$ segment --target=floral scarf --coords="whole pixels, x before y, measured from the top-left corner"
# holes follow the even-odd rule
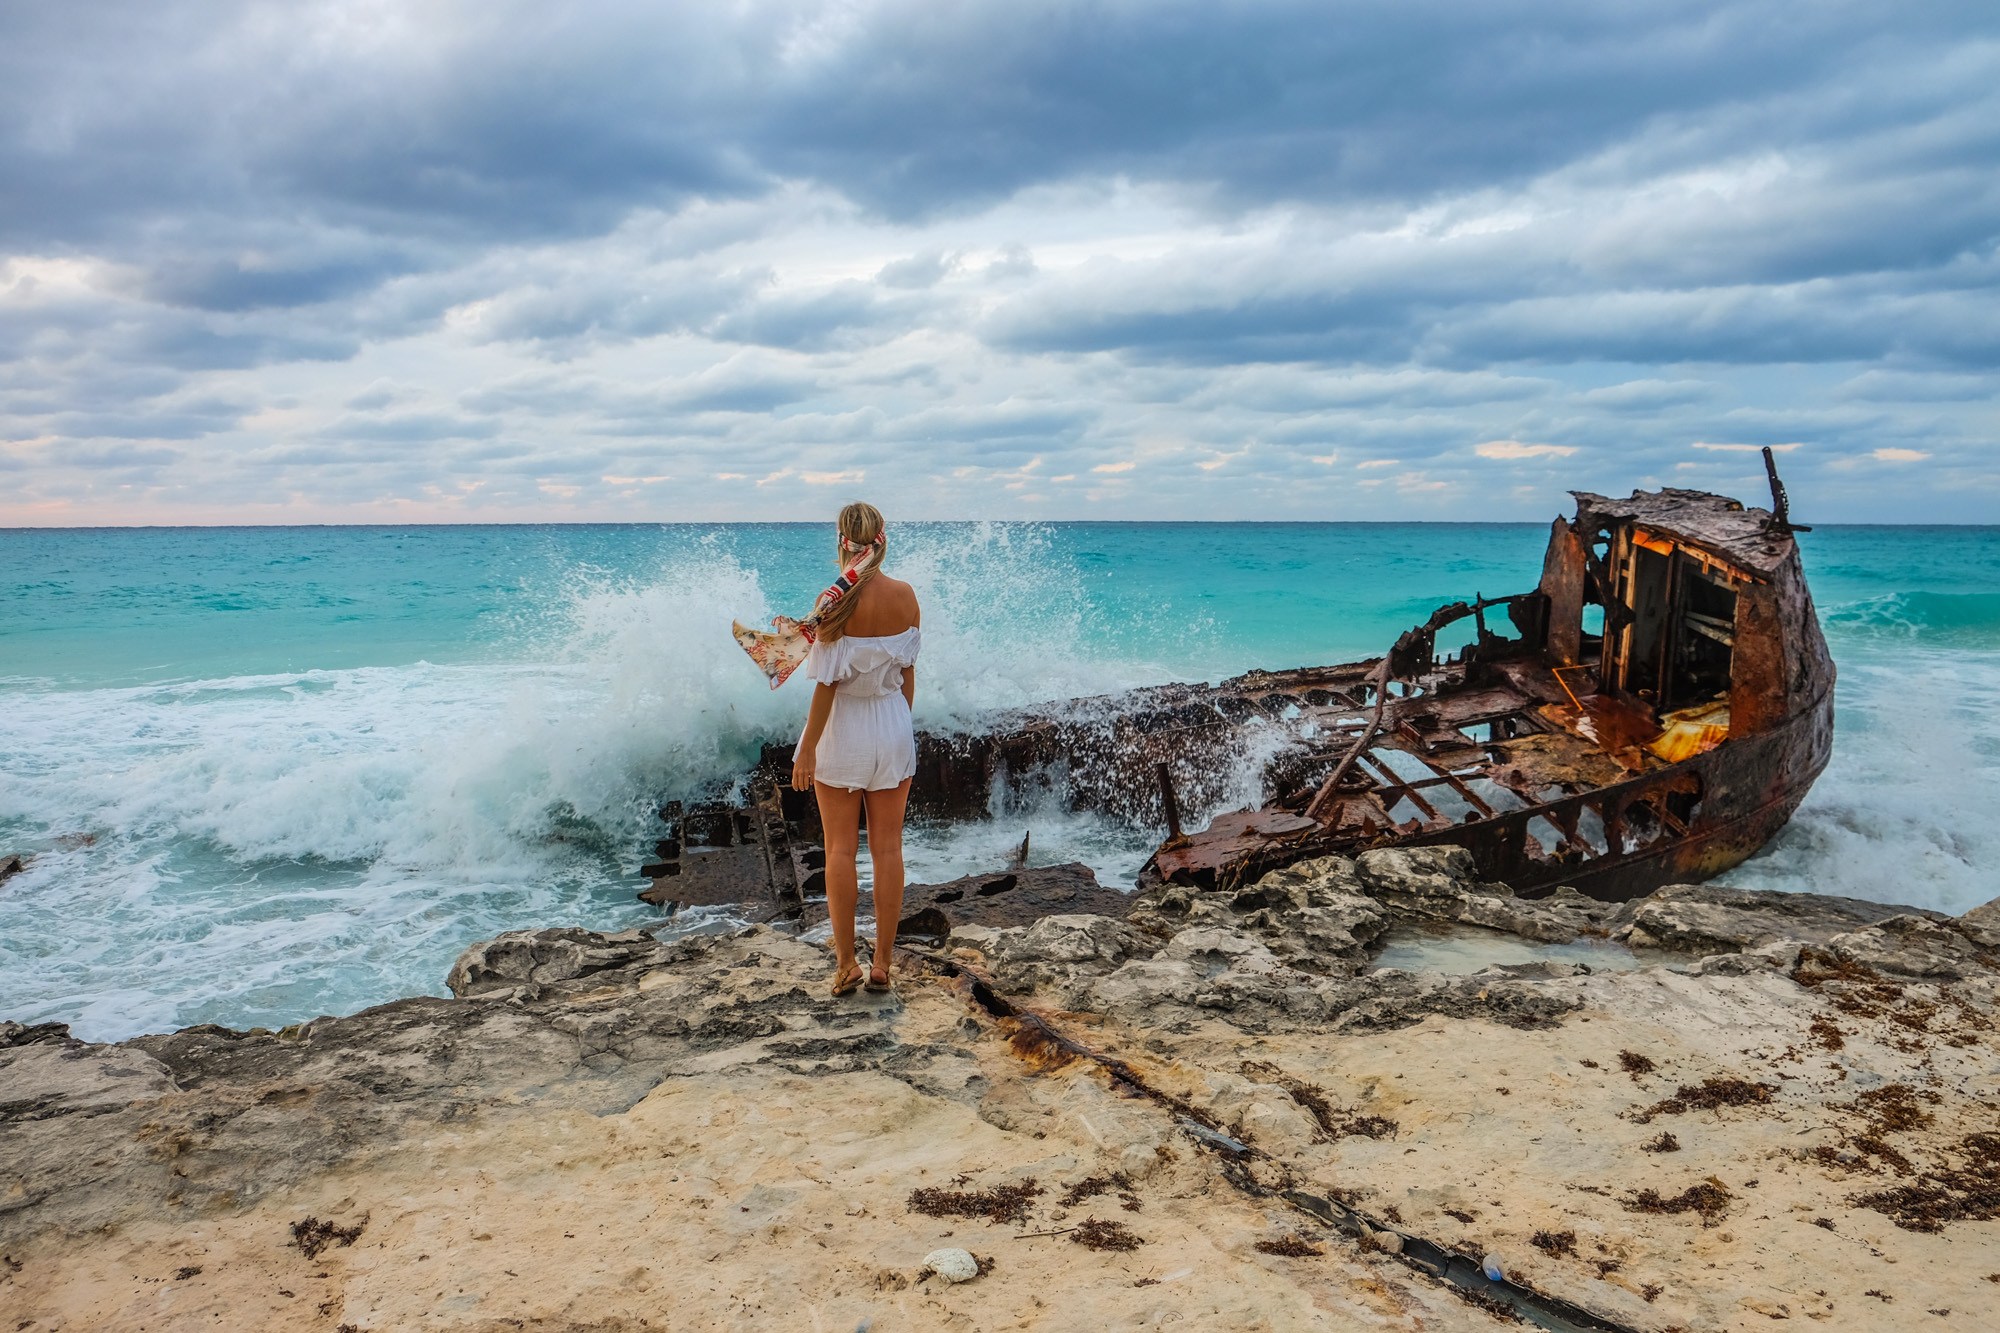
[[[781,615],[773,618],[771,631],[757,631],[733,620],[732,633],[739,644],[767,677],[772,691],[780,687],[805,659],[816,638],[817,623],[857,584],[862,573],[880,562],[884,546],[882,535],[873,542],[859,547],[841,538],[842,551],[860,556],[816,600],[812,613],[802,621]]]

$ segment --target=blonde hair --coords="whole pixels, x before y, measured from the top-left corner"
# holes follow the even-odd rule
[[[843,572],[851,568],[858,571],[853,587],[822,616],[816,627],[817,637],[824,642],[837,642],[844,634],[844,625],[857,608],[860,591],[874,579],[886,554],[886,536],[883,516],[874,506],[861,502],[846,504],[837,518],[837,560]]]

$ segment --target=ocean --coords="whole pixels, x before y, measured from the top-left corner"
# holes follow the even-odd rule
[[[0,853],[30,853],[29,869],[0,884],[0,1018],[65,1023],[99,1041],[204,1022],[275,1026],[441,988],[461,948],[506,929],[567,924],[612,930],[659,919],[634,898],[658,800],[730,783],[768,739],[795,736],[808,694],[798,683],[773,693],[729,637],[729,621],[802,611],[831,575],[831,524],[0,530]],[[973,723],[983,710],[1160,682],[1373,656],[1440,602],[1531,588],[1547,532],[1542,524],[892,524],[890,569],[916,583],[926,607],[918,722],[932,728]],[[1837,893],[1959,912],[2000,893],[2000,832],[1991,792],[2000,772],[2000,527],[1825,527],[1801,537],[1808,574],[1841,673],[1834,761],[1788,829],[1728,883]],[[991,866],[1030,829],[1037,863],[1084,859],[1108,882],[1129,883],[1160,832],[1046,809],[1000,809],[988,824],[910,831],[911,878],[930,881]]]

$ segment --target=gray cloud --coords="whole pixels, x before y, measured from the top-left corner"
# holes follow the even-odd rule
[[[564,7],[136,1],[8,8],[0,21],[0,421],[14,514],[153,518],[225,504],[490,517],[646,517],[667,500],[705,516],[817,513],[841,485],[942,514],[1421,516],[1542,513],[1552,487],[1740,479],[1739,458],[1694,444],[1784,442],[1794,489],[1846,517],[1989,516],[2000,427],[2000,13],[1970,2],[1905,10],[1733,0],[1605,6],[1576,0],[1368,0],[1339,14],[1295,0],[1243,4],[844,5],[764,0],[731,9],[604,0]]]

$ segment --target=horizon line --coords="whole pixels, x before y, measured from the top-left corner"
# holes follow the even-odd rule
[[[0,533],[69,532],[217,531],[331,529],[578,528],[636,528],[766,526],[809,527],[829,525],[832,519],[662,519],[654,520],[523,520],[465,521],[241,523],[60,524],[0,525]],[[1001,524],[1172,526],[1539,526],[1551,519],[1308,519],[1297,518],[1155,519],[1034,517],[1030,518],[940,518],[898,519],[896,525]],[[1996,528],[2000,522],[1975,522],[1870,520],[1817,522],[1804,530],[1840,528]]]

